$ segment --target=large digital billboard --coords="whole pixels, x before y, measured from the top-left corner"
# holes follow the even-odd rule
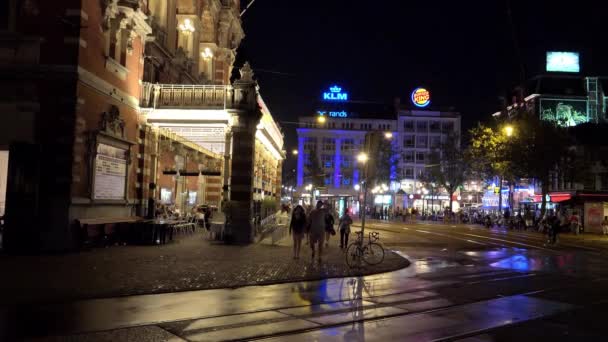
[[[580,99],[540,99],[540,119],[554,122],[559,125],[565,127],[570,127],[589,122],[589,117],[587,113],[587,101]]]
[[[546,53],[546,72],[563,72],[576,73],[580,72],[580,57],[578,52],[554,52],[550,51]]]

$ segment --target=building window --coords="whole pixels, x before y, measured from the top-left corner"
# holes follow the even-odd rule
[[[403,146],[406,147],[414,147],[415,145],[415,136],[411,135],[407,135],[405,136],[404,137],[404,142]]]
[[[404,173],[405,178],[410,178],[410,179],[414,177],[414,169],[412,168],[405,168]]]
[[[436,133],[440,132],[441,126],[439,121],[431,121],[430,124],[430,131]]]
[[[439,148],[441,144],[441,137],[439,136],[431,136],[430,139],[430,147],[433,148]]]
[[[450,133],[454,131],[454,123],[451,121],[447,121],[449,122],[443,122],[442,125],[442,132],[445,133]]]
[[[416,148],[427,148],[428,146],[428,136],[424,135],[425,136],[417,135],[416,138]]]
[[[421,163],[423,164],[425,161],[425,153],[423,152],[416,152],[416,163],[420,164]]]
[[[341,151],[344,152],[350,152],[353,150],[354,146],[354,140],[352,139],[344,139],[342,142],[341,147]]]
[[[170,189],[166,188],[161,188],[160,193],[160,202],[163,204],[170,204],[172,201],[172,192]]]
[[[334,151],[335,149],[335,140],[331,138],[323,138],[323,151]]]
[[[323,167],[326,168],[333,168],[334,164],[334,159],[333,155],[323,155],[322,158]]]
[[[416,176],[417,178],[421,178],[424,177],[425,173],[425,169],[423,168],[417,168],[416,171]]]
[[[330,176],[324,178],[324,185],[329,186],[331,186],[333,184],[332,177]]]
[[[303,157],[304,161],[304,166],[307,167],[311,167],[312,165],[311,155],[307,153],[306,155],[305,153]]]
[[[404,154],[404,162],[409,163],[413,163],[414,161],[414,152],[412,151],[405,151]]]
[[[345,177],[342,180],[342,185],[347,186],[347,187],[351,185],[352,183],[352,182],[351,178]]]
[[[414,121],[412,120],[408,120],[404,121],[404,131],[409,132],[413,132],[414,130]]]
[[[348,156],[342,156],[341,159],[341,168],[352,168],[353,166],[353,161],[352,157]]]
[[[304,138],[304,149],[305,151],[309,151],[316,150],[317,140],[316,138],[315,138],[308,137]]]
[[[416,125],[417,131],[418,132],[422,132],[426,133],[427,131],[428,126],[428,122],[426,121],[417,121]]]

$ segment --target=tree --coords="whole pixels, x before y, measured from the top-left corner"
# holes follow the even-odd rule
[[[393,142],[391,139],[384,138],[379,141],[377,148],[377,151],[373,151],[376,159],[375,168],[376,166],[375,179],[374,179],[377,184],[390,184],[390,182],[395,180],[395,178],[398,173],[397,167],[398,165],[398,155],[395,150]]]
[[[512,161],[515,166],[514,170],[516,175],[523,178],[536,178],[541,182],[542,196],[541,215],[544,215],[546,208],[546,198],[552,173],[565,173],[567,170],[567,164],[571,154],[569,150],[572,142],[565,128],[561,127],[553,122],[542,120],[531,110],[522,110],[517,116],[513,123],[517,133],[513,146],[514,150]]]
[[[437,148],[433,149],[429,157],[428,173],[431,179],[445,189],[449,196],[450,208],[450,212],[453,212],[453,195],[463,183],[465,179],[466,164],[460,148],[459,139],[456,135],[450,134],[444,142]]]
[[[511,159],[512,156],[513,140],[498,127],[491,127],[480,124],[469,131],[471,137],[469,147],[465,154],[466,158],[471,174],[482,179],[489,179],[495,176],[499,176],[499,188],[502,189],[502,183],[504,179],[514,180],[515,176],[514,168],[514,164]],[[499,190],[499,210],[502,210],[502,194]]]

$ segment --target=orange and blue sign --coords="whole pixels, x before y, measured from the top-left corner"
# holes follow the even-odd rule
[[[411,95],[411,100],[414,105],[421,108],[427,107],[431,103],[430,98],[430,93],[427,89],[419,87],[419,88],[414,89],[414,90]]]

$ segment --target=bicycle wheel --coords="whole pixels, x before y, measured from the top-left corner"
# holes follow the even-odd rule
[[[363,254],[363,259],[367,264],[371,265],[375,265],[380,263],[384,260],[385,252],[383,248],[380,244],[373,242],[367,245],[365,250]]]
[[[361,251],[357,243],[355,242],[349,245],[347,249],[345,257],[346,257],[346,262],[349,267],[356,267],[360,266],[361,262]]]

